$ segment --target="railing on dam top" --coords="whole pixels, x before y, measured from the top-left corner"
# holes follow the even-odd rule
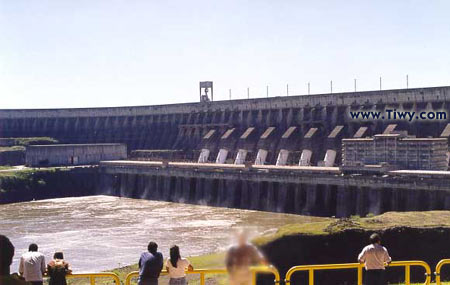
[[[314,285],[314,272],[324,270],[354,269],[358,270],[357,271],[357,285],[362,285],[363,269],[365,265],[358,263],[348,263],[346,264],[335,264],[313,265],[309,265],[295,266],[288,270],[286,274],[285,283],[287,284],[291,284],[291,278],[294,273],[302,271],[308,271],[308,275],[309,285]],[[424,285],[429,285],[431,281],[431,271],[430,266],[426,263],[422,261],[397,261],[390,263],[388,267],[405,267],[405,285],[410,285],[410,266],[416,266],[421,267],[425,269],[425,280]]]
[[[273,274],[275,278],[274,281],[275,284],[279,284],[281,279],[280,280],[280,275],[278,271],[275,267],[271,266],[259,266],[257,267],[251,267],[251,271],[253,275],[252,282],[253,285],[256,285],[256,276],[260,273],[268,273]],[[186,271],[186,274],[198,274],[200,277],[200,285],[206,284],[206,275],[219,274],[227,274],[227,269],[196,269],[191,271]],[[132,279],[139,276],[139,272],[135,271],[127,274],[125,285],[131,285]],[[165,270],[161,271],[161,275],[166,275],[169,273]]]
[[[115,284],[117,285],[121,285],[121,283],[118,275],[114,273],[82,273],[78,274],[70,274],[66,276],[69,278],[89,278],[90,285],[94,285],[96,284],[95,281],[96,278],[109,278],[113,279]]]

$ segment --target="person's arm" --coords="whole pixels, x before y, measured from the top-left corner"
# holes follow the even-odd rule
[[[45,274],[46,270],[46,265],[45,258],[42,254],[41,263],[41,270],[42,274]]]
[[[385,251],[384,258],[384,262],[385,262],[389,265],[392,261],[392,259],[389,254],[387,249],[385,248],[383,249],[385,250],[384,253]]]
[[[72,269],[70,263],[66,263],[66,273],[68,274],[72,274]]]
[[[358,256],[358,262],[360,263],[364,263],[365,261],[365,257],[366,251],[365,247]]]
[[[141,266],[142,254],[138,262],[138,266],[140,270]]]
[[[51,263],[47,264],[47,272],[46,270],[47,274],[48,275],[50,276],[51,274]]]
[[[268,265],[268,263],[265,257],[257,247],[252,245],[252,252],[253,257],[252,257],[254,261],[255,265]]]
[[[187,270],[189,271],[193,271],[194,269],[194,268],[188,259],[186,259],[187,265]]]
[[[169,273],[169,265],[170,259],[167,259],[165,266],[166,271]]]
[[[24,262],[23,257],[20,258],[19,269],[19,273],[22,277],[24,273]]]

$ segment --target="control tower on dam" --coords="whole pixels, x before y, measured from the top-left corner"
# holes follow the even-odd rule
[[[238,157],[239,163],[254,162],[258,164],[297,165],[310,165],[339,166],[341,162],[341,141],[345,138],[359,138],[399,130],[406,131],[411,135],[418,137],[447,137],[450,133],[450,128],[446,129],[449,120],[448,116],[438,119],[423,120],[393,117],[381,119],[353,119],[349,112],[367,111],[380,112],[385,115],[386,110],[407,111],[419,113],[424,111],[450,113],[450,87],[423,88],[294,96],[238,100],[234,100],[151,106],[63,109],[0,110],[0,137],[30,137],[45,136],[52,137],[63,143],[126,143],[129,151],[138,150],[164,150],[170,153],[185,153],[184,159],[198,161],[201,152],[202,162],[234,163]]]

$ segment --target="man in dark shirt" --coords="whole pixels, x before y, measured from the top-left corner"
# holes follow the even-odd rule
[[[163,255],[159,252],[157,252],[157,244],[154,242],[150,242],[148,245],[148,252],[142,252],[139,262],[139,278],[138,285],[157,285],[159,276],[161,271],[163,267]]]
[[[15,250],[13,245],[7,237],[3,235],[0,235],[0,285],[24,285],[28,284],[27,282],[17,279],[17,276],[10,275],[10,265],[11,265]]]

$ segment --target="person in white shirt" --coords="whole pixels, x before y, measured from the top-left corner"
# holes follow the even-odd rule
[[[358,256],[358,261],[365,264],[366,274],[365,280],[367,285],[386,285],[385,274],[385,263],[389,264],[392,260],[386,248],[381,245],[381,237],[375,233],[370,236],[370,245],[366,246]]]
[[[170,258],[166,262],[166,270],[168,271],[170,279],[169,281],[169,285],[185,285],[187,284],[185,271],[188,270],[192,271],[193,267],[188,260],[181,257],[179,247],[175,245],[170,248]]]
[[[19,271],[20,275],[24,277],[26,281],[31,283],[33,285],[43,285],[43,274],[45,273],[46,269],[45,257],[42,253],[38,252],[38,246],[34,243],[29,245],[29,251],[21,256],[19,267]]]

